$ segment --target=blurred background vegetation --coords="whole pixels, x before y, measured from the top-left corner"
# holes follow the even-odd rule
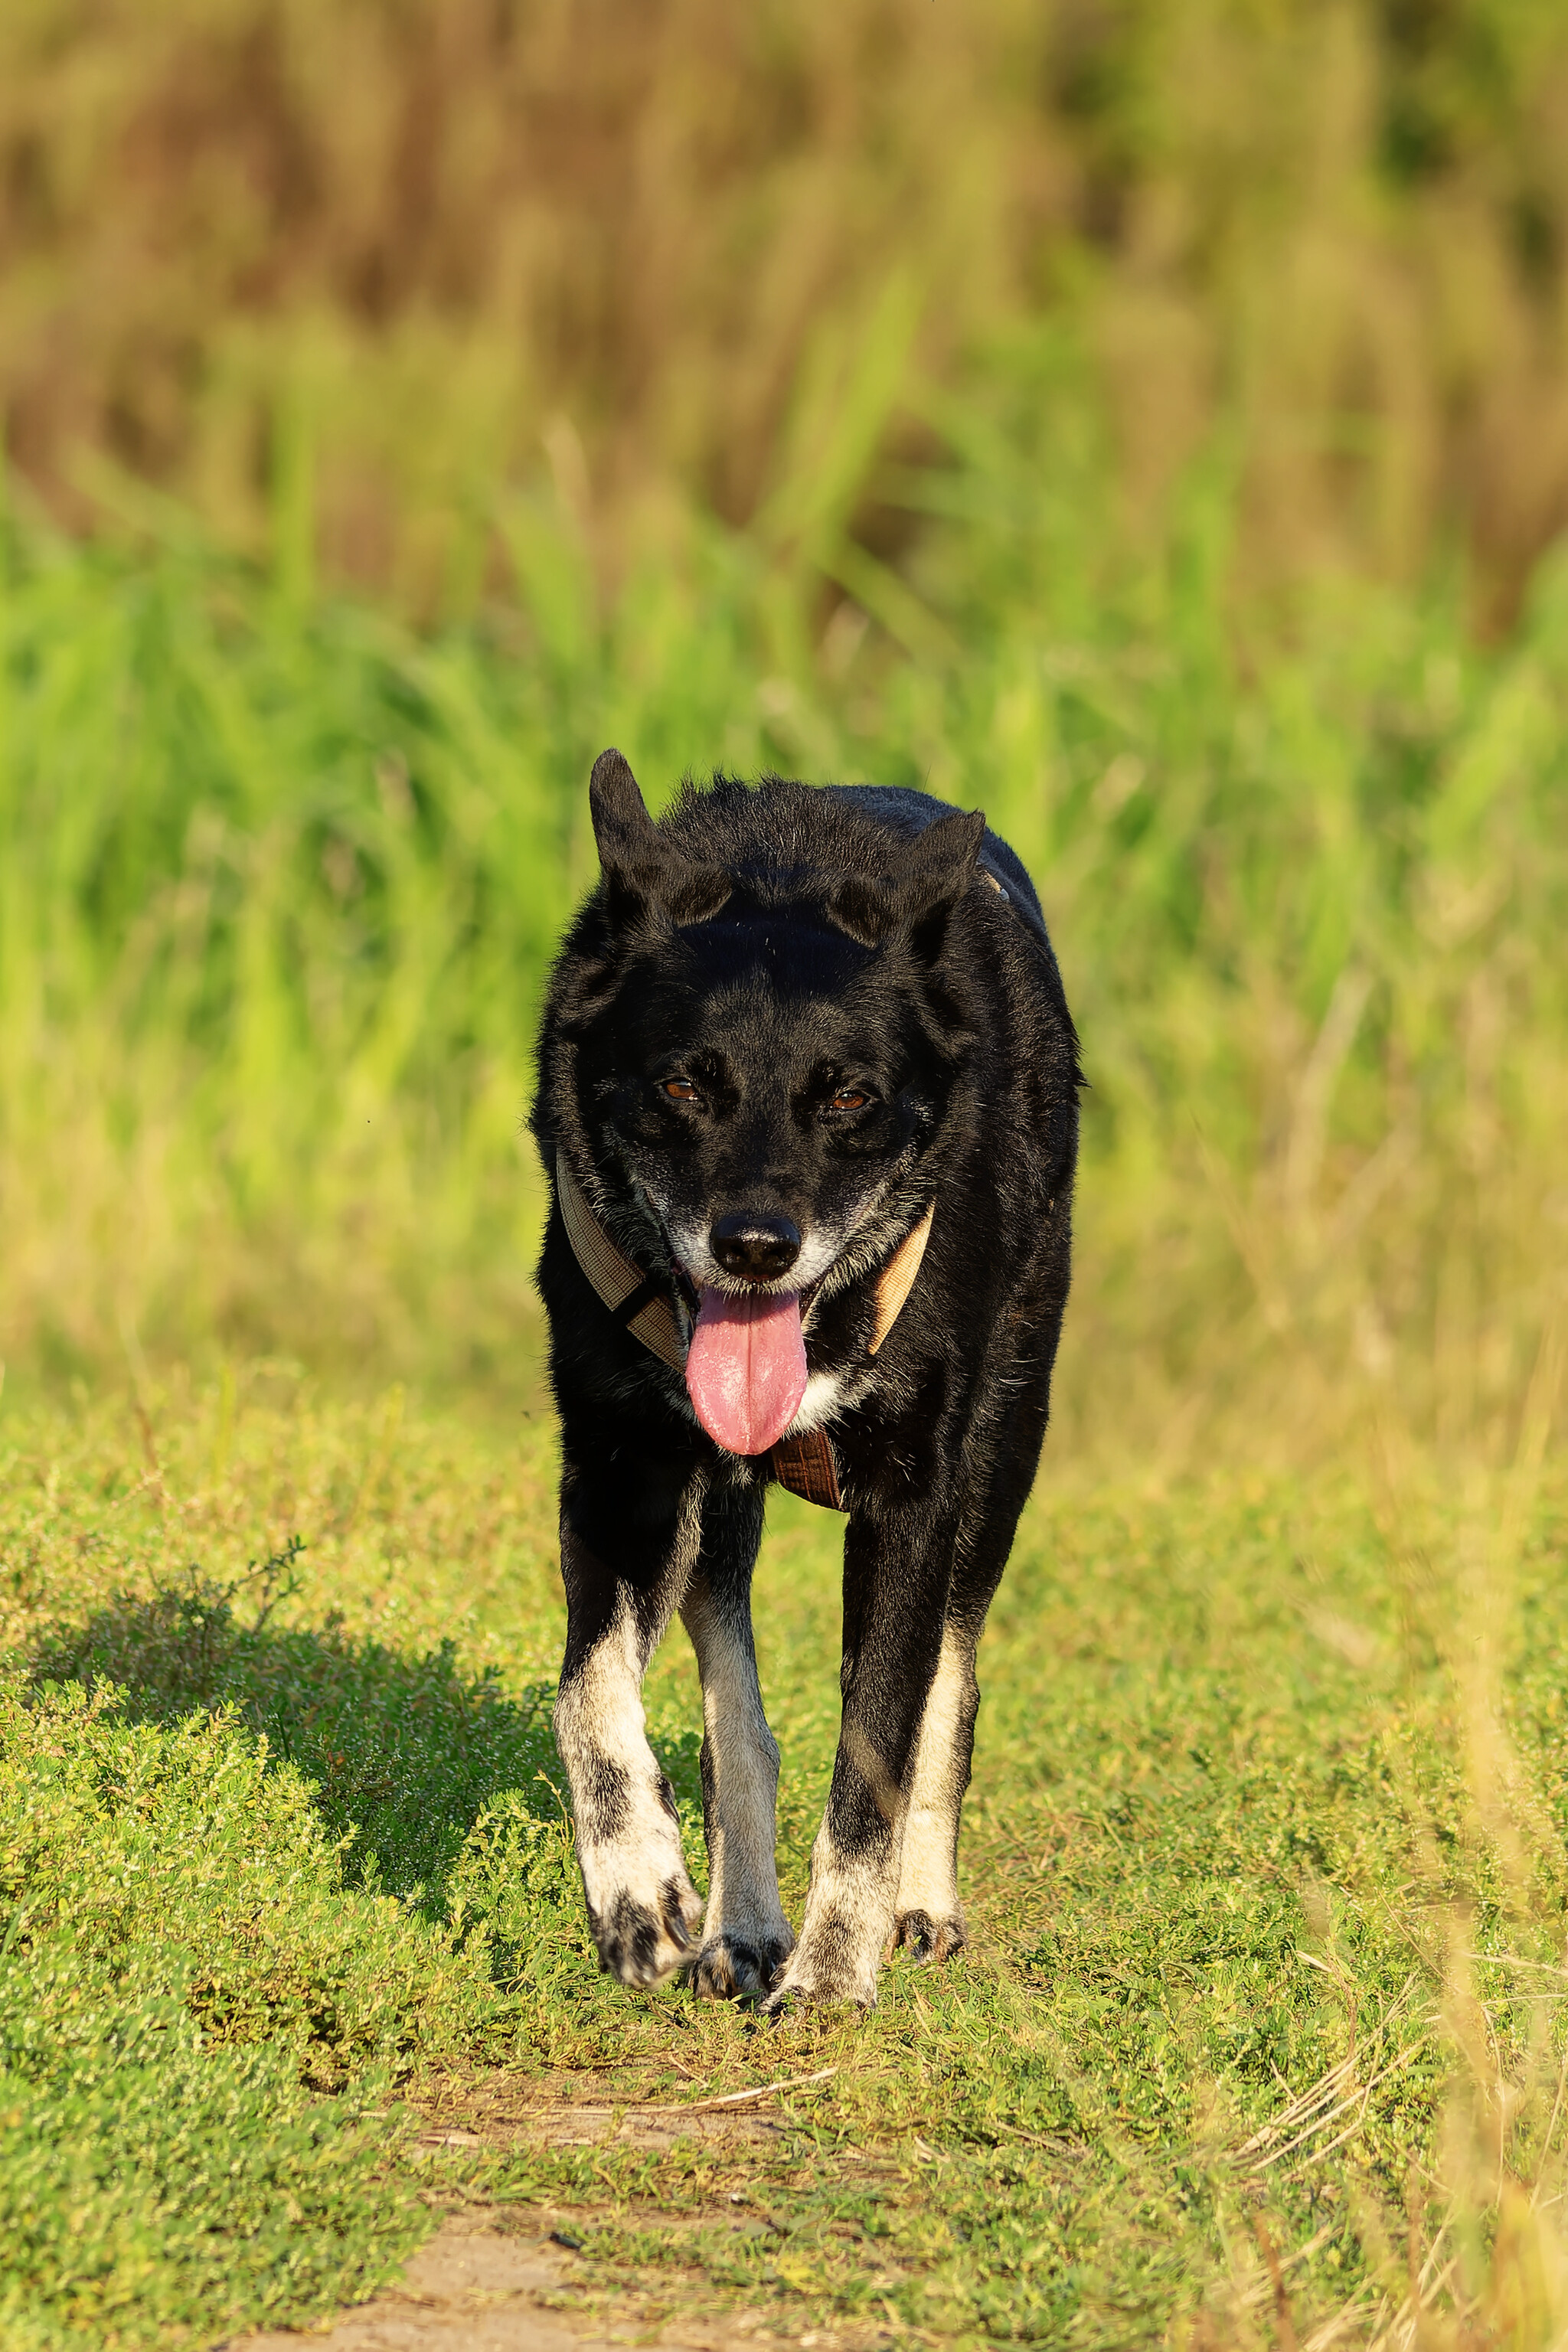
[[[883,555],[908,543],[903,510],[879,497],[873,461],[943,451],[911,383],[993,375],[995,335],[1045,314],[1074,325],[1115,440],[1121,511],[1143,520],[1218,425],[1233,441],[1248,576],[1278,581],[1330,560],[1408,580],[1445,544],[1466,544],[1487,618],[1510,614],[1533,560],[1568,515],[1568,384],[1563,376],[1563,237],[1568,220],[1568,32],[1558,0],[985,0],[963,7],[895,0],[12,0],[0,30],[0,390],[14,460],[58,514],[99,522],[110,466],[177,490],[235,544],[265,551],[279,464],[310,467],[315,543],[331,573],[390,593],[421,615],[464,616],[507,578],[496,496],[537,471],[542,437],[613,582],[631,519],[672,494],[741,527],[761,522],[843,347],[885,303],[882,386],[849,488],[857,537]]]
[[[655,797],[712,765],[913,781],[990,812],[1037,872],[1084,1039],[1089,1096],[1080,1268],[1060,1395],[1071,1443],[1110,1428],[1175,1467],[1198,1445],[1319,1454],[1384,1411],[1446,1449],[1499,1458],[1561,1405],[1568,896],[1568,20],[1557,0],[766,0],[742,11],[700,0],[12,0],[0,20],[0,402],[7,457],[0,617],[0,1349],[26,1377],[277,1349],[348,1375],[527,1385],[538,1338],[527,1280],[542,1196],[518,1135],[544,958],[594,860],[583,817],[589,760],[618,740]]]

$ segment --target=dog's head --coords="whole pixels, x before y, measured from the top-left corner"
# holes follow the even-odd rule
[[[668,830],[653,824],[626,761],[612,751],[595,764],[590,800],[604,878],[568,1017],[574,1037],[578,1107],[601,1166],[617,1165],[658,1216],[679,1262],[700,1292],[797,1294],[820,1283],[845,1256],[931,1139],[963,1060],[970,1029],[945,959],[951,911],[973,881],[984,817],[953,814],[905,843],[837,817],[814,837],[815,794],[793,785],[694,798]]]

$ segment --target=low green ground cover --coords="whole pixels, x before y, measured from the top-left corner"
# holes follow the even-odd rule
[[[546,1709],[563,1614],[553,1564],[548,1428],[330,1402],[276,1363],[145,1397],[0,1408],[0,1580],[7,1663],[0,1705],[0,2214],[6,2344],[212,2342],[249,2316],[303,2320],[387,2276],[445,2197],[577,2211],[584,2297],[637,2284],[650,2310],[702,2289],[759,2305],[781,2333],[822,2326],[866,2339],[1121,2343],[1370,2340],[1400,2312],[1441,2342],[1452,2313],[1510,2343],[1544,2343],[1562,2311],[1557,2196],[1568,1798],[1561,1770],[1568,1491],[1542,1468],[1539,1409],[1507,1475],[1443,1473],[1387,1430],[1337,1479],[1230,1475],[1171,1486],[1055,1462],[1032,1506],[981,1657],[985,1699],[963,1856],[974,1948],[944,1974],[893,1963],[872,2018],[810,2015],[765,2030],[743,2011],[621,1990],[595,1973],[573,1873]],[[757,1601],[763,1681],[784,1756],[780,1861],[796,1914],[836,1731],[837,1523],[782,1497],[773,1510]],[[588,2071],[612,2101],[680,2103],[784,2079],[784,2131],[761,2141],[417,2152],[420,2108],[459,2117],[498,2081],[520,2114]],[[695,1674],[678,1633],[650,1676],[649,1715],[699,1860]]]

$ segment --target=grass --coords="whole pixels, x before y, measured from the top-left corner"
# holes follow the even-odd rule
[[[278,1353],[360,1377],[506,1385],[538,1336],[529,1279],[542,1196],[520,1133],[543,965],[567,908],[593,877],[584,778],[597,748],[620,740],[657,799],[713,764],[916,782],[987,811],[1039,877],[1090,1075],[1076,1306],[1060,1412],[1077,1446],[1111,1420],[1177,1465],[1205,1444],[1332,1447],[1394,1389],[1423,1434],[1505,1461],[1565,1260],[1557,1097],[1568,1019],[1564,767],[1568,575],[1545,568],[1521,631],[1485,654],[1466,640],[1455,598],[1391,598],[1363,585],[1239,611],[1229,545],[1237,493],[1217,451],[1192,474],[1168,536],[1138,556],[1096,523],[1115,480],[1068,344],[1045,332],[1018,346],[984,402],[928,397],[948,456],[887,486],[932,527],[903,573],[855,555],[832,460],[877,389],[874,351],[808,447],[770,541],[697,530],[678,567],[649,560],[601,621],[569,516],[542,504],[514,535],[522,615],[432,638],[225,559],[167,515],[134,556],[10,530],[0,591],[0,1348],[24,1380]],[[821,625],[820,567],[854,586]]]
[[[184,516],[142,504],[135,546],[70,545],[11,515],[0,566],[0,1591],[5,1606],[0,2189],[7,2343],[209,2341],[254,2317],[303,2323],[384,2279],[446,2199],[571,2218],[579,2301],[616,2295],[652,2319],[698,2289],[849,2340],[1543,2347],[1568,2319],[1561,2179],[1563,1182],[1565,577],[1546,565],[1510,638],[1478,650],[1453,592],[1395,598],[1363,584],[1249,604],[1231,552],[1239,490],[1219,444],[1193,469],[1152,547],[1099,528],[1116,478],[1070,340],[1031,330],[973,399],[921,388],[941,458],[882,483],[923,530],[896,571],[851,531],[857,455],[889,398],[880,323],[847,353],[761,533],[694,527],[679,562],[637,562],[607,608],[569,509],[530,504],[511,534],[517,605],[434,636],[217,552]],[[688,766],[876,775],[984,804],[1039,875],[1090,1073],[1076,1286],[1049,1466],[987,1641],[981,1767],[966,1832],[974,1950],[945,1979],[894,1965],[870,2021],[814,2017],[763,2033],[746,2014],[624,1994],[593,1972],[546,1716],[563,1628],[529,1272],[542,1200],[518,1131],[545,954],[591,869],[582,778],[618,739],[659,798]],[[797,1913],[834,1741],[835,1529],[780,1502],[759,1633],[787,1776],[780,1832],[786,1897]],[[778,2135],[608,2137],[612,2116],[784,2080]],[[697,1851],[696,1693],[678,1643],[652,1677],[655,1730]],[[560,2124],[589,2083],[608,2103],[583,2147]]]
[[[877,70],[878,0],[716,18],[685,0],[584,43],[567,10],[268,8],[228,1],[56,27],[26,8],[0,35],[0,2334],[19,2347],[210,2341],[256,2318],[303,2324],[386,2278],[445,2200],[571,2219],[577,2297],[658,2317],[697,2290],[848,2341],[1545,2350],[1568,2326],[1563,2119],[1563,1067],[1568,1050],[1568,567],[1543,545],[1561,514],[1562,11],[1541,0],[1451,6],[920,10]],[[987,1700],[964,1851],[975,1943],[945,1977],[892,1965],[875,2016],[788,2022],[616,1990],[593,1971],[547,1718],[563,1626],[531,1268],[543,1198],[519,1131],[549,950],[594,871],[584,778],[615,740],[658,802],[712,767],[920,784],[990,814],[1039,879],[1089,1073],[1076,1276],[1048,1464],[983,1654]],[[764,1680],[786,1759],[781,1864],[796,1913],[834,1745],[835,1528],[781,1498],[758,1604]],[[699,1855],[694,1678],[678,1638],[651,1677],[654,1731]],[[771,2135],[668,2113],[786,2077]],[[580,109],[559,146],[512,135],[552,79],[562,37]],[[404,222],[395,131],[429,163],[416,237]]]
[[[1457,535],[1475,557],[1482,610],[1506,616],[1563,515],[1564,398],[1560,361],[1568,194],[1562,170],[1568,51],[1557,0],[1299,0],[972,5],[890,11],[884,0],[767,0],[740,15],[710,0],[564,0],[557,10],[499,10],[486,0],[412,0],[392,16],[346,0],[167,0],[70,14],[22,0],[0,18],[0,405],[12,451],[58,517],[100,525],[115,508],[115,468],[178,493],[227,544],[322,565],[431,618],[468,616],[506,578],[521,491],[551,471],[585,523],[605,579],[620,579],[632,537],[679,539],[683,507],[767,523],[846,355],[877,326],[887,396],[870,407],[845,481],[863,554],[901,551],[909,528],[878,496],[877,459],[930,449],[929,424],[901,394],[927,373],[950,388],[990,372],[995,339],[1048,315],[1078,323],[1119,443],[1118,509],[1146,517],[1217,425],[1243,453],[1248,576],[1279,583],[1323,563],[1409,580]]]
[[[743,2012],[616,1989],[593,1969],[542,1710],[561,1636],[547,1424],[337,1402],[273,1365],[129,1397],[4,1407],[0,1549],[7,1622],[0,1937],[8,1978],[0,2110],[8,2343],[210,2341],[247,2315],[301,2320],[385,2276],[443,2198],[575,2215],[578,2301],[634,2291],[647,2315],[702,2291],[761,2306],[774,2331],[832,2328],[851,2341],[1367,2342],[1546,2345],[1563,2323],[1561,1968],[1568,1881],[1561,1759],[1568,1494],[1545,1449],[1555,1368],[1547,1356],[1508,1470],[1462,1469],[1414,1444],[1391,1414],[1331,1476],[1234,1471],[1166,1484],[1055,1459],[1029,1513],[982,1654],[984,1707],[963,1859],[975,1948],[945,1976],[893,1964],[869,2021],[816,2016],[765,2032]],[[836,1525],[784,1497],[774,1507],[757,1611],[763,1683],[785,1758],[780,1864],[797,1912],[835,1738]],[[565,2147],[545,2126],[585,2075],[611,2105],[679,2105],[782,2078],[798,2081],[772,2138]],[[678,1636],[650,1676],[650,1719],[698,1859],[695,1675]],[[417,2115],[473,2127],[480,2147],[419,2152]]]
[[[342,1918],[336,1857],[299,1779],[277,1777],[221,1717],[162,1734],[128,1723],[108,1695],[86,1703],[79,1689],[26,1706],[14,1685],[5,1693],[0,1808],[0,1895],[5,1913],[0,2073],[0,2222],[6,2249],[0,2298],[5,2342],[18,2346],[214,2339],[249,2319],[351,2299],[421,2237],[423,2216],[407,2189],[385,2177],[403,2135],[385,2105],[392,2055],[407,2037],[404,2016],[388,2016],[384,1976],[412,1941],[367,1901],[352,1923]],[[384,1987],[380,2007],[353,2002],[353,1990],[374,1971]]]

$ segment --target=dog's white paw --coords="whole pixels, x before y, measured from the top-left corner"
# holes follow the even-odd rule
[[[689,1963],[701,1926],[702,1903],[682,1868],[653,1885],[629,1881],[610,1887],[597,1903],[590,1895],[587,1909],[602,1969],[630,1986],[649,1987]]]
[[[790,1958],[762,2006],[763,2014],[777,2019],[797,2006],[852,2003],[868,2011],[877,2004],[877,1967],[874,1954],[869,1962],[848,1940],[826,1934],[802,1942]]]

